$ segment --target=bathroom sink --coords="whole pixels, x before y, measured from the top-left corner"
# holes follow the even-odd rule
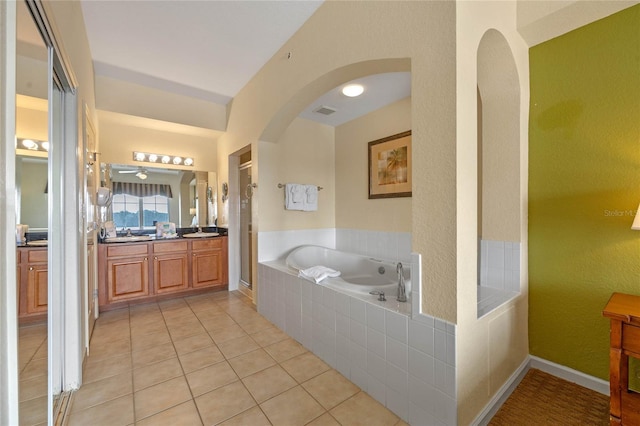
[[[141,235],[139,236],[128,236],[112,237],[105,239],[104,243],[132,242],[149,241],[153,238],[147,235]]]
[[[48,240],[35,240],[27,243],[27,246],[47,246],[48,244]]]
[[[205,238],[219,236],[219,233],[213,232],[198,232],[194,233],[184,234],[183,237],[188,238]]]

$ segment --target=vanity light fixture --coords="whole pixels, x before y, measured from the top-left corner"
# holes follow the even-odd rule
[[[158,161],[163,164],[168,164],[189,166],[193,166],[194,162],[193,158],[188,157],[184,158],[180,156],[167,155],[163,154],[148,153],[135,151],[133,153],[133,160],[135,161],[142,162],[157,163]]]
[[[48,141],[41,141],[30,139],[18,139],[20,147],[32,151],[48,152],[49,148],[49,144]]]
[[[634,230],[639,230],[640,232],[640,206],[639,204],[631,229]]]
[[[343,86],[342,92],[345,96],[350,97],[355,97],[359,96],[364,92],[364,88],[362,85],[358,84],[350,84],[344,87]]]

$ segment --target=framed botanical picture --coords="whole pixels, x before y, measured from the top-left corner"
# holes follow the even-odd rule
[[[369,199],[400,197],[411,197],[412,177],[411,144],[411,130],[370,142],[368,144],[369,182]]]

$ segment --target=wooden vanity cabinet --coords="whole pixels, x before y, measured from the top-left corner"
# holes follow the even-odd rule
[[[227,256],[227,236],[214,238],[191,240],[185,239],[116,244],[100,244],[98,248],[99,304],[101,310],[119,308],[130,303],[138,303],[201,292],[211,289],[222,290],[228,288]]]
[[[188,289],[189,285],[188,250],[188,241],[175,241],[152,244],[153,252],[154,271],[153,276],[154,289],[156,294],[164,294]]]
[[[191,253],[192,259],[192,286],[196,288],[210,286],[220,286],[227,285],[226,272],[227,274],[227,260],[226,237],[211,239],[207,239],[192,241]]]
[[[17,267],[18,299],[18,311],[20,319],[31,319],[36,320],[45,319],[48,308],[48,253],[46,248],[19,248],[17,253],[18,269]]]
[[[106,298],[105,302],[109,303],[119,301],[149,296],[149,279],[148,244],[144,243],[142,244],[110,245],[105,247],[106,251],[106,284],[105,288],[106,292]]]

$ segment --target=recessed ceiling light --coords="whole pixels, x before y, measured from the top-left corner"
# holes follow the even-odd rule
[[[358,84],[349,84],[342,89],[342,92],[345,96],[350,97],[355,97],[359,96],[364,92],[364,88],[362,85]]]

